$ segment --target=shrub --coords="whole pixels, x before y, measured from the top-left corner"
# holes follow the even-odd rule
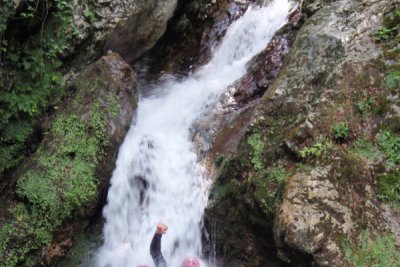
[[[73,7],[70,0],[40,1],[25,1],[21,8],[16,14],[11,14],[15,11],[13,1],[7,0],[2,8],[0,16],[0,87],[4,88],[0,92],[0,174],[6,170],[18,164],[23,158],[23,150],[27,147],[26,141],[33,132],[34,126],[42,112],[59,101],[64,93],[63,76],[60,70],[62,63],[59,57],[65,49],[68,37],[65,33],[71,19]],[[19,37],[20,30],[7,29],[9,19],[21,29],[26,29],[23,40]],[[15,135],[9,133],[14,131],[16,127],[21,130]]]
[[[333,132],[335,141],[342,141],[346,139],[349,135],[350,132],[349,127],[347,122],[340,122],[342,123],[335,124],[333,127]]]

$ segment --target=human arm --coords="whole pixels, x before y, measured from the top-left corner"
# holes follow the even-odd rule
[[[161,242],[162,234],[165,234],[168,228],[169,227],[164,224],[158,224],[154,235],[150,245],[150,253],[157,267],[160,266],[166,266],[165,260],[162,254],[161,249]]]

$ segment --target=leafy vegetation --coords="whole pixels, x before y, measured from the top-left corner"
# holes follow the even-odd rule
[[[379,176],[378,179],[379,197],[381,200],[390,202],[395,204],[398,205],[400,204],[400,169],[395,170],[389,172],[389,173]]]
[[[400,8],[397,8],[389,15],[385,18],[382,28],[377,32],[377,38],[382,45],[384,54],[384,58],[399,62],[398,61],[400,53],[400,51],[398,44],[400,41]],[[388,67],[388,72],[386,76],[384,84],[386,88],[392,90],[400,88],[400,72],[398,68],[398,64],[394,64]]]
[[[260,134],[258,133],[253,133],[247,140],[248,143],[252,149],[251,163],[252,163],[255,169],[260,175],[264,175],[265,173],[265,169],[263,161],[262,153],[265,145]]]
[[[388,74],[385,79],[385,87],[391,90],[393,90],[399,88],[400,88],[400,71],[393,71]]]
[[[389,29],[385,27],[383,27],[379,29],[376,35],[376,36],[378,39],[379,40],[388,40],[392,35],[392,29]]]
[[[327,152],[330,149],[331,145],[331,144],[327,138],[323,137],[319,137],[314,145],[313,145],[309,147],[304,147],[300,152],[300,156],[305,159],[308,159],[317,158],[321,156]]]
[[[24,1],[20,10],[15,15],[14,1],[6,0],[0,18],[1,53],[0,60],[0,117],[0,173],[19,163],[22,159],[27,140],[34,130],[35,122],[46,108],[58,102],[65,91],[62,73],[59,71],[62,64],[59,58],[66,48],[67,35],[65,34],[71,18],[73,8],[70,1],[64,0],[47,1],[43,0],[32,0]],[[20,29],[27,29],[22,35]]]
[[[348,138],[350,131],[349,126],[347,122],[341,122],[339,123],[334,125],[333,128],[333,132],[334,136],[333,136],[335,141],[343,141]]]
[[[363,114],[368,111],[370,111],[374,101],[374,99],[370,97],[365,97],[363,101],[360,101],[356,103],[357,108],[360,113]]]
[[[352,147],[352,152],[369,160],[374,161],[381,159],[384,156],[382,152],[371,142],[365,139],[357,139],[355,143],[353,149]]]
[[[276,182],[279,184],[282,184],[292,173],[289,171],[280,166],[275,165],[271,167],[268,172],[268,180]]]
[[[388,131],[383,131],[378,134],[377,138],[377,142],[379,146],[382,150],[389,164],[392,165],[399,164],[400,162],[400,137]]]
[[[37,151],[33,160],[32,165],[19,179],[16,186],[16,194],[25,203],[20,203],[9,211],[14,219],[0,227],[0,254],[5,266],[15,266],[21,264],[32,267],[36,262],[31,257],[33,252],[43,246],[51,243],[53,239],[53,232],[78,211],[97,196],[97,180],[95,174],[95,167],[104,154],[104,148],[109,144],[107,134],[107,122],[110,117],[114,117],[119,113],[120,107],[115,94],[110,93],[106,96],[107,108],[102,108],[98,101],[93,105],[90,112],[90,118],[85,122],[79,116],[72,114],[58,116],[52,125],[50,133],[52,143],[43,144]]]
[[[371,161],[379,161],[384,159],[386,160],[385,171],[377,176],[379,196],[380,200],[395,204],[395,206],[400,204],[400,171],[399,167],[400,161],[400,137],[389,131],[381,131],[376,138],[376,143],[374,143],[365,139],[358,139],[351,150],[355,154],[363,157]]]
[[[376,36],[379,41],[387,41],[395,38],[400,30],[400,9],[397,9],[393,11],[393,18],[388,18],[384,21],[384,25],[377,31]]]
[[[357,245],[352,245],[348,242],[344,242],[343,246],[344,248],[345,256],[350,266],[359,267],[368,267],[372,266],[377,267],[399,267],[398,263],[400,262],[400,251],[396,247],[396,241],[394,236],[389,234],[371,236],[368,231],[364,231],[361,236],[360,241]]]
[[[98,161],[99,141],[95,136],[91,136],[84,124],[75,114],[68,116],[62,116],[55,121],[52,128],[52,133],[54,140],[59,140],[54,149],[55,153],[48,153],[47,149],[41,147],[37,152],[36,167],[29,170],[18,180],[16,192],[20,198],[25,199],[29,205],[20,204],[11,211],[17,220],[3,226],[0,231],[0,236],[3,242],[0,252],[6,266],[15,266],[23,260],[30,251],[37,249],[44,245],[48,245],[52,240],[53,231],[59,227],[63,220],[70,217],[77,208],[81,207],[96,195],[96,180],[94,174],[95,163]],[[24,245],[14,241],[16,237],[21,240],[32,240]]]

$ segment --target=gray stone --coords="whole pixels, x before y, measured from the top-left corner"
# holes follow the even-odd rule
[[[133,1],[125,0],[111,1],[107,0],[97,1],[92,5],[81,4],[79,0],[74,0],[74,4],[73,18],[66,33],[69,37],[69,43],[67,51],[64,53],[64,57],[77,53],[81,53],[86,59],[95,56],[104,51],[111,50],[117,52],[126,60],[131,63],[155,45],[156,41],[162,36],[166,29],[168,20],[173,16],[177,4],[177,0],[139,0]]]

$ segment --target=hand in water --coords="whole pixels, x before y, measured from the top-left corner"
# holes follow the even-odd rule
[[[156,232],[158,234],[165,234],[168,228],[169,227],[165,224],[161,223],[157,225]]]

